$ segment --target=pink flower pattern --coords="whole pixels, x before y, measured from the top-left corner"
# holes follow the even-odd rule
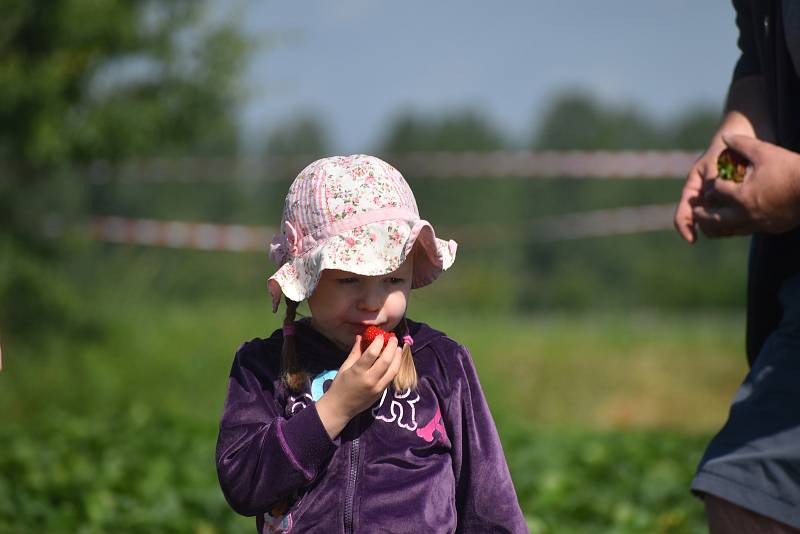
[[[354,156],[325,158],[314,162],[301,172],[290,188],[284,207],[284,220],[299,228],[302,236],[309,236],[332,223],[375,209],[400,207],[416,214],[418,210],[413,194],[400,173],[386,162],[372,156],[356,155]],[[283,293],[293,300],[302,300],[308,297],[316,286],[322,269],[339,269],[365,275],[382,275],[397,269],[405,259],[406,247],[416,220],[390,220],[370,223],[317,242],[314,247],[287,258],[287,262],[270,279],[278,283]],[[452,263],[455,255],[455,242],[436,239],[436,248],[440,253],[440,270],[448,268]]]

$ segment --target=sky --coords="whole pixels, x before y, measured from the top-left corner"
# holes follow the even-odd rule
[[[700,104],[721,107],[738,53],[733,9],[729,0],[605,0],[601,2],[585,0],[513,0],[492,2],[328,0],[288,1],[244,0],[241,27],[261,42],[247,69],[245,83],[247,98],[240,112],[246,147],[259,149],[272,127],[303,114],[315,116],[325,125],[334,151],[341,153],[369,152],[381,144],[388,122],[399,113],[410,111],[432,117],[463,109],[477,110],[519,144],[529,139],[554,96],[565,91],[582,90],[608,105],[632,106],[657,119],[667,119]]]

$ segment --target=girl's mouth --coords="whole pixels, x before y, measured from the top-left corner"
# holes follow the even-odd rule
[[[377,326],[378,328],[382,328],[383,323],[379,323],[370,321],[371,322],[347,323],[347,331],[355,337],[357,335],[363,335],[366,329],[371,326]]]

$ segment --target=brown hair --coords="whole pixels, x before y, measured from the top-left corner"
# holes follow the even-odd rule
[[[295,333],[292,331],[284,331],[283,335],[282,356],[282,377],[283,381],[290,390],[295,392],[301,390],[309,378],[308,374],[303,368],[297,355]],[[285,297],[286,309],[283,325],[294,329],[294,323],[299,302],[293,301]]]
[[[402,357],[399,371],[393,380],[393,383],[395,391],[401,392],[407,389],[416,390],[418,378],[411,349],[412,344],[404,339],[405,343],[402,350]],[[410,334],[407,322],[404,316],[402,320],[403,330],[403,337],[410,339]]]

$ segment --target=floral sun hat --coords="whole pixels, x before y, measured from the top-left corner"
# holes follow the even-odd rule
[[[414,257],[412,289],[429,284],[454,263],[457,246],[456,241],[437,239],[430,223],[421,219],[413,193],[400,172],[384,161],[369,155],[351,155],[319,159],[306,167],[293,182],[286,197],[280,231],[270,244],[270,257],[281,267],[268,279],[273,301],[273,311],[277,310],[282,292],[293,301],[305,301],[313,292],[324,269],[337,269],[367,276],[385,275],[395,270],[404,262],[417,241],[420,245]]]

